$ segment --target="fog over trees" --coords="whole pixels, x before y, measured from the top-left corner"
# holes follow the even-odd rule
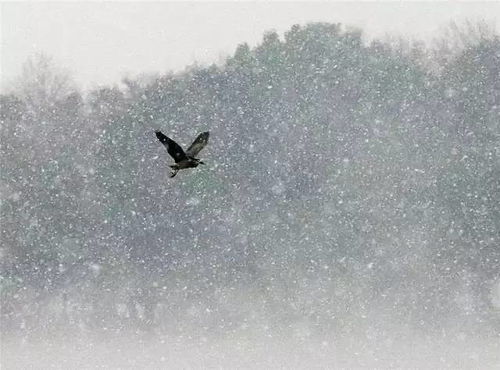
[[[364,41],[362,32],[336,24],[315,23],[293,27],[282,36],[270,30],[255,48],[242,43],[221,65],[187,67],[184,72],[124,80],[119,86],[80,91],[69,75],[48,56],[38,55],[28,60],[12,92],[0,95],[1,151],[1,221],[0,278],[2,343],[18,337],[31,342],[46,336],[131,335],[205,342],[249,340],[262,341],[283,338],[314,347],[326,357],[334,343],[354,337],[389,351],[400,338],[433,336],[450,340],[480,338],[498,344],[500,332],[500,35],[482,24],[451,28],[433,45],[399,39]],[[210,130],[210,142],[200,155],[207,164],[169,178],[170,157],[153,133],[157,128],[186,147],[199,132]]]

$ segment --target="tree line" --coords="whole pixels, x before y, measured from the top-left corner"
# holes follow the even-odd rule
[[[299,322],[318,332],[348,333],[359,326],[361,317],[378,318],[365,325],[403,325],[426,328],[460,320],[462,327],[500,329],[498,310],[492,303],[491,292],[500,277],[500,36],[481,25],[454,30],[435,47],[395,39],[366,42],[360,30],[348,30],[340,24],[317,23],[293,27],[283,35],[268,31],[255,48],[242,43],[222,65],[194,66],[182,72],[124,80],[120,86],[95,88],[82,94],[67,74],[42,55],[28,60],[14,92],[0,95],[1,151],[1,273],[2,325],[5,330],[32,332],[36,329],[109,330],[142,329],[181,333],[189,330],[216,333],[259,331],[265,326],[287,330]],[[168,179],[167,153],[154,136],[153,129],[160,129],[184,145],[200,131],[211,130],[211,140],[204,153],[208,166]]]

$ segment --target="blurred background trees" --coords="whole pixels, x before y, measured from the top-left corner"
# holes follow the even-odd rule
[[[2,229],[1,266],[2,324],[10,330],[65,327],[85,329],[144,329],[174,332],[209,330],[214,333],[277,327],[289,330],[299,323],[314,331],[348,332],[365,316],[379,323],[388,320],[413,327],[436,327],[458,317],[477,326],[499,322],[490,293],[498,285],[500,266],[500,38],[495,32],[479,27],[460,30],[460,39],[444,39],[436,48],[377,40],[366,44],[359,30],[345,30],[340,24],[314,24],[292,27],[283,37],[270,31],[255,48],[242,43],[222,66],[193,67],[185,72],[124,81],[124,87],[102,87],[82,94],[67,74],[44,55],[29,59],[13,93],[1,95],[1,207]],[[184,145],[200,131],[211,130],[211,142],[204,153],[209,167],[184,173],[173,181],[168,178],[168,155],[153,135],[153,129],[162,129]]]

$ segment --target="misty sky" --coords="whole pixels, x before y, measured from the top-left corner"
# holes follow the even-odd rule
[[[221,2],[217,3],[201,2],[136,2],[118,3],[114,2],[18,3],[1,3],[1,47],[2,89],[8,87],[21,70],[22,63],[31,55],[41,51],[53,57],[57,64],[70,70],[77,83],[86,88],[118,82],[123,76],[182,69],[195,61],[203,64],[218,61],[233,52],[237,44],[245,41],[253,45],[260,41],[265,30],[275,29],[281,34],[295,23],[303,24],[314,21],[338,22],[343,24],[361,27],[371,36],[382,36],[395,33],[429,40],[450,20],[462,21],[466,18],[473,20],[484,19],[500,28],[500,2],[421,2],[417,3],[397,2],[317,2],[313,3],[263,2]]]

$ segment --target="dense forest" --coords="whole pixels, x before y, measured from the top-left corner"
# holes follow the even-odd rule
[[[125,79],[121,84],[82,92],[64,70],[43,54],[27,61],[14,89],[0,96],[1,150],[1,319],[3,332],[34,336],[52,332],[143,332],[175,335],[238,336],[277,333],[299,337],[362,334],[378,338],[389,329],[414,332],[451,331],[497,335],[500,331],[500,35],[480,25],[454,29],[433,45],[396,39],[366,41],[362,32],[334,24],[295,25],[282,35],[269,31],[255,48],[243,43],[222,63],[209,66],[194,65],[181,72]],[[170,157],[153,133],[158,128],[185,146],[200,132],[210,130],[210,143],[200,155],[208,165],[169,178]]]

